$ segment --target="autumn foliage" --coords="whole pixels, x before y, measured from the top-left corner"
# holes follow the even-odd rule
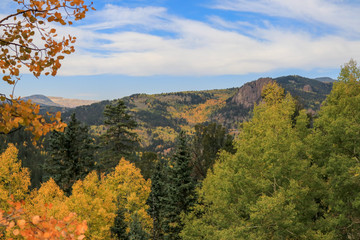
[[[75,52],[74,45],[76,38],[72,36],[58,36],[57,31],[54,27],[54,24],[69,25],[73,24],[73,22],[84,18],[91,5],[85,4],[84,0],[13,0],[20,6],[15,12],[1,19],[0,20],[0,28],[1,32],[0,37],[0,69],[3,75],[2,80],[15,87],[16,82],[20,80],[20,73],[32,73],[36,78],[42,74],[55,76],[61,66],[61,61],[65,56]],[[53,130],[63,130],[66,125],[60,122],[60,113],[50,117],[51,122],[47,123],[43,117],[39,116],[39,107],[29,101],[25,102],[11,95],[7,96],[3,93],[0,93],[0,100],[2,103],[0,106],[0,132],[7,133],[22,126],[33,133],[35,140]]]
[[[112,239],[110,229],[113,225],[117,209],[121,206],[125,211],[125,223],[127,227],[127,232],[130,232],[133,216],[137,216],[142,227],[146,232],[151,232],[152,226],[151,219],[147,212],[146,200],[150,193],[150,180],[145,181],[136,166],[123,158],[113,172],[99,177],[95,171],[87,175],[84,180],[80,180],[75,183],[71,195],[67,197],[53,179],[42,184],[40,188],[29,191],[30,179],[28,170],[21,167],[21,163],[17,158],[17,150],[14,145],[9,145],[6,151],[0,155],[0,175],[2,179],[0,186],[0,236],[9,239],[84,239]]]

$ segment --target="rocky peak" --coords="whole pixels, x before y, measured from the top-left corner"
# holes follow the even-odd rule
[[[270,82],[273,81],[272,78],[259,78],[261,79],[244,84],[234,96],[231,100],[231,102],[236,104],[238,105],[242,105],[246,108],[250,108],[251,107],[256,103],[258,103],[261,99],[261,93],[264,86]]]

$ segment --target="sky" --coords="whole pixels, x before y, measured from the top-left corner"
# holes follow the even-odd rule
[[[337,78],[341,66],[351,59],[360,60],[360,1],[356,0],[152,0],[93,0],[96,11],[89,12],[86,18],[70,27],[57,27],[59,33],[77,36],[76,52],[65,59],[57,76],[36,78],[24,73],[15,88],[15,96],[26,96],[34,94],[72,98],[102,100],[119,98],[137,93],[160,93],[193,90],[201,90],[240,87],[245,83],[263,77],[276,77],[290,75],[299,75],[310,78],[325,77]],[[17,8],[10,0],[0,0],[0,16],[5,15]],[[12,91],[1,84],[1,88]]]

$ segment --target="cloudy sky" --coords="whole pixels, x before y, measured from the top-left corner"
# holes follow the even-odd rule
[[[59,28],[60,33],[75,35],[78,39],[75,54],[69,56],[64,62],[58,76],[37,79],[25,74],[15,89],[17,95],[43,94],[49,96],[61,96],[71,98],[94,99],[113,99],[136,93],[155,93],[191,90],[237,87],[260,77],[275,77],[294,74],[312,78],[326,76],[336,78],[341,66],[352,58],[360,62],[360,1],[356,0],[152,0],[93,0],[96,11],[89,13],[86,19],[71,27]],[[1,0],[0,13],[5,14],[14,8],[10,0]]]

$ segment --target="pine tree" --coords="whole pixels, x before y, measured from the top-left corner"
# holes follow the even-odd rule
[[[108,172],[117,165],[121,158],[124,157],[128,160],[133,153],[134,153],[138,145],[138,139],[137,134],[133,131],[137,125],[136,121],[133,118],[127,111],[127,108],[123,101],[119,99],[113,103],[106,106],[104,112],[104,116],[105,118],[104,123],[107,128],[106,133],[102,137],[102,143],[103,149],[101,158],[102,158],[100,169],[101,168],[107,172]]]
[[[140,220],[137,214],[133,214],[131,217],[131,221],[132,220],[130,225],[129,240],[147,240],[149,239],[149,235],[143,228]]]
[[[151,177],[151,191],[147,203],[149,205],[148,214],[152,217],[153,221],[153,226],[152,239],[162,239],[163,237],[162,226],[164,214],[164,204],[165,204],[164,200],[166,196],[166,188],[167,182],[166,173],[164,172],[167,167],[166,162],[162,159],[158,162],[157,162],[153,171],[154,171]]]
[[[233,153],[235,152],[233,145],[233,137],[227,133],[225,128],[221,125],[216,123],[210,123],[209,125],[199,124],[195,125],[195,135],[193,141],[192,155],[193,173],[194,177],[198,180],[205,179],[208,169],[212,169],[213,164],[214,164],[220,150],[224,150]]]
[[[129,238],[129,236],[127,232],[126,233],[127,225],[125,222],[125,208],[123,208],[120,206],[118,206],[118,208],[116,212],[116,216],[114,220],[114,223],[110,230],[111,230],[111,234],[114,240],[128,240]]]
[[[46,182],[49,178],[53,178],[58,185],[68,194],[71,192],[71,187],[77,180],[82,179],[91,171],[94,169],[94,152],[95,148],[94,141],[88,133],[89,130],[87,126],[83,126],[76,118],[72,113],[70,121],[64,132],[53,131],[49,140],[50,144],[48,152],[49,156],[45,161],[43,168],[44,168],[44,179]]]
[[[181,213],[189,213],[191,205],[192,207],[196,201],[195,192],[195,184],[191,175],[192,170],[190,166],[190,153],[185,132],[181,131],[177,140],[176,150],[171,160],[167,173],[168,177],[167,179],[168,183],[166,187],[167,192],[164,201],[164,221],[162,225],[165,239],[173,240],[180,239],[179,234],[183,227],[181,220]]]

